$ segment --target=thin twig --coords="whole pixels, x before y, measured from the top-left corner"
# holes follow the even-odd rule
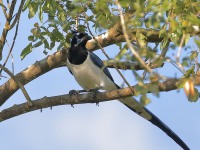
[[[177,62],[173,62],[170,58],[166,59],[166,61],[170,63],[176,68],[183,74],[185,73],[179,68],[179,67],[175,65],[176,63]]]
[[[75,23],[76,23],[75,29],[78,30],[78,17],[76,15],[75,19]]]
[[[156,64],[159,66],[163,64],[163,61],[167,53],[170,42],[170,40],[168,40],[166,44],[162,50],[161,55],[160,53],[159,57],[155,58],[151,63]]]
[[[186,72],[185,71],[183,67],[180,62],[180,57],[181,51],[185,38],[186,35],[184,33],[183,36],[182,36],[180,44],[178,50],[176,57],[176,63],[178,66],[178,68],[179,66],[182,71],[182,72]]]
[[[11,6],[9,0],[7,0],[7,5],[10,10],[10,8]]]
[[[159,59],[162,59],[166,56],[170,42],[170,40],[168,40],[161,53]]]
[[[3,2],[4,1],[0,0],[0,3],[3,5],[2,8],[4,15],[6,18],[7,20],[8,16],[6,11],[7,9],[3,3]]]
[[[25,0],[22,0],[20,5],[16,16],[14,20],[10,26],[10,30],[11,29],[15,26],[16,23],[19,19],[24,5]]]
[[[0,68],[6,72],[17,84],[20,88],[26,99],[28,104],[28,106],[32,106],[33,104],[32,103],[32,99],[31,101],[30,97],[27,92],[23,85],[10,71],[5,67],[0,64]]]
[[[12,72],[14,75],[14,58],[11,52],[12,64]]]
[[[13,40],[12,44],[6,59],[3,65],[4,66],[5,66],[12,52],[13,48],[15,44],[16,36],[17,38],[19,24],[20,18],[19,18],[17,22],[15,34]],[[2,70],[1,68],[0,73],[1,75]],[[14,73],[14,69],[13,69],[13,73]],[[12,69],[13,67],[13,66],[12,64]]]
[[[2,60],[2,54],[3,48],[5,44],[6,39],[8,31],[10,30],[10,24],[13,14],[16,3],[17,0],[12,0],[11,7],[10,5],[10,10],[8,14],[7,20],[6,21],[5,26],[2,33],[0,40],[0,60]]]
[[[129,39],[128,35],[126,31],[125,21],[123,15],[121,6],[118,1],[119,0],[116,0],[116,1],[120,15],[121,22],[122,28],[124,35],[125,38],[128,46],[132,53],[133,53],[135,57],[138,61],[149,73],[153,73],[152,69],[148,67],[139,55],[135,50],[131,44],[130,40]]]

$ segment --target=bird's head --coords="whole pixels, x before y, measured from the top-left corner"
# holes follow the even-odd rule
[[[88,40],[93,39],[86,33],[82,33],[77,32],[73,33],[74,35],[71,42],[71,46],[76,46],[80,45],[85,46]]]

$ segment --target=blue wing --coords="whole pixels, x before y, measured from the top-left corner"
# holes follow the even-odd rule
[[[114,81],[107,67],[105,67],[102,61],[98,56],[93,53],[89,52],[90,56],[90,58],[94,64],[100,68],[100,70],[103,66],[104,67],[103,71],[114,83]]]

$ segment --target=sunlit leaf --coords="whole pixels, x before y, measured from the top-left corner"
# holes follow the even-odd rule
[[[191,68],[187,70],[184,76],[186,78],[191,77],[189,76],[195,72],[195,70],[194,72],[195,66],[192,66]]]
[[[29,9],[29,12],[28,17],[30,18],[34,17],[38,9],[38,3],[34,2],[32,2],[28,5]]]
[[[151,102],[151,100],[145,95],[147,94],[143,94],[140,99],[140,104],[143,106],[145,106]]]
[[[43,9],[42,5],[40,5],[38,14],[39,16],[40,22],[43,22]]]
[[[190,60],[195,60],[193,59],[197,58],[199,53],[196,51],[192,51],[190,57],[189,56]]]
[[[23,11],[25,11],[29,5],[32,0],[27,0],[22,10]]]
[[[194,92],[189,94],[188,97],[188,101],[192,102],[196,102],[199,98],[199,93],[197,88],[194,88]]]

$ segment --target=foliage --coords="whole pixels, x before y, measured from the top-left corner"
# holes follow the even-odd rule
[[[123,9],[123,14],[125,19],[127,31],[133,38],[132,45],[139,55],[145,60],[149,60],[149,62],[162,64],[169,61],[178,67],[183,73],[184,82],[181,79],[180,83],[184,83],[185,83],[185,79],[194,79],[199,69],[198,57],[199,53],[200,42],[198,34],[200,33],[199,29],[200,25],[200,14],[199,10],[200,6],[200,2],[197,0],[155,0],[151,1],[141,0],[120,0],[119,2]],[[77,30],[81,32],[87,32],[88,28],[87,23],[89,23],[90,28],[94,28],[97,33],[110,29],[118,23],[120,23],[119,11],[116,4],[116,1],[110,0],[76,0],[72,1],[68,0],[27,0],[22,11],[28,11],[28,18],[38,17],[39,22],[35,23],[31,30],[31,34],[27,39],[31,42],[21,51],[21,58],[23,59],[34,49],[43,46],[45,54],[56,46],[58,51],[63,47],[69,47],[72,34],[70,30],[77,27]],[[140,84],[139,90],[142,95],[141,100],[145,105],[149,100],[146,94],[150,90],[154,89],[153,93],[157,96],[159,95],[159,89],[155,86],[162,77],[157,74],[149,74],[143,76],[135,71],[133,73]],[[121,51],[115,58],[115,61],[127,60],[137,62],[137,60],[128,49],[129,49],[126,43],[115,43]],[[166,53],[173,50],[173,49],[177,51],[184,48],[189,51],[184,57],[180,57],[177,52],[176,59],[172,57],[166,57]],[[153,31],[158,32],[159,36],[158,37],[163,40],[154,39],[148,42],[147,37],[152,35]],[[154,82],[154,88],[147,89],[143,86],[147,81]],[[196,43],[198,49],[193,49],[187,46],[189,41]],[[162,58],[156,59],[157,54],[161,54]],[[75,26],[77,18],[79,22],[79,26]],[[178,84],[179,88],[184,87],[184,84]],[[1,3],[0,7],[4,7]],[[197,97],[194,101],[199,98]]]

